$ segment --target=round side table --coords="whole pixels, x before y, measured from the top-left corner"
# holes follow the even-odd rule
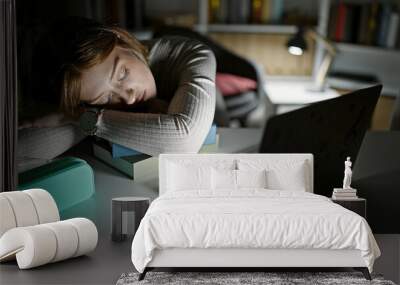
[[[144,216],[149,206],[150,202],[150,198],[144,197],[135,197],[123,197],[113,198],[111,208],[112,208],[111,229],[111,235],[113,241],[121,241],[126,240],[127,236],[134,235],[139,226],[141,220]],[[131,228],[134,226],[134,229]]]

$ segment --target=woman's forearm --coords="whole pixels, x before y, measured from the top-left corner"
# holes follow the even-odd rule
[[[215,105],[215,96],[203,103],[201,107],[196,113],[191,116],[183,114],[162,114],[140,113],[131,113],[107,110],[103,112],[96,135],[112,142],[120,144],[150,155],[157,155],[161,153],[174,153],[178,152],[189,153],[197,153],[201,147],[213,120],[214,112]]]

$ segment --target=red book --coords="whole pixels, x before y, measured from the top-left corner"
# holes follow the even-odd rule
[[[336,24],[335,35],[335,41],[342,41],[344,38],[345,32],[347,7],[346,6],[343,2],[340,2],[338,7],[338,11]]]

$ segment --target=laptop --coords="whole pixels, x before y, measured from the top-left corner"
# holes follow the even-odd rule
[[[271,117],[266,123],[260,147],[259,153],[312,153],[314,157],[314,193],[331,197],[333,187],[342,187],[344,172],[344,162],[347,156],[351,156],[352,162],[356,161],[358,152],[364,136],[370,125],[372,116],[383,85],[378,85],[359,90],[331,99],[315,103],[300,109]]]

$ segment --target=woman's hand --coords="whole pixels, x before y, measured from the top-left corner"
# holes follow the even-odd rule
[[[30,120],[22,121],[19,125],[18,129],[31,128],[47,128],[61,126],[69,124],[76,124],[76,121],[60,112],[54,112],[44,116]]]

